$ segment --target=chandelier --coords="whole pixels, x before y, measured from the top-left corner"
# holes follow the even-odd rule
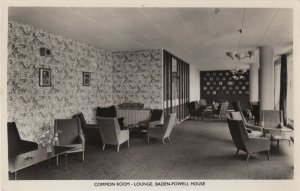
[[[246,51],[241,51],[241,45],[243,32],[243,28],[245,13],[245,7],[243,10],[243,15],[241,27],[238,31],[240,34],[240,36],[238,46],[238,51],[230,51],[226,52],[226,55],[232,59],[232,60],[236,59],[236,60],[240,61],[247,58],[251,59],[251,58],[255,53],[255,51],[254,50]],[[232,79],[237,80],[241,80],[246,78],[246,74],[247,70],[245,69],[238,69],[238,66],[237,68],[231,71],[232,75]]]
[[[235,69],[231,71],[232,75],[231,78],[235,80],[241,80],[246,79],[246,75],[247,71],[246,69]]]

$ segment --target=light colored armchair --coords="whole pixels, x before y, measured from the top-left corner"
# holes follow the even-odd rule
[[[235,120],[242,120],[247,130],[247,134],[248,132],[249,136],[258,137],[262,137],[264,135],[263,130],[263,128],[259,126],[252,125],[248,123],[247,122],[242,113],[240,112],[231,112],[230,115],[231,118]]]
[[[78,118],[74,119],[55,119],[54,133],[55,132],[56,134],[59,130],[62,133],[58,133],[58,143],[55,144],[58,146],[72,147],[73,149],[66,152],[69,153],[82,152],[82,159],[83,163],[84,161],[85,141],[83,133],[82,133],[80,120],[81,119]]]
[[[169,114],[166,118],[163,125],[158,125],[155,127],[149,128],[147,134],[148,140],[148,144],[151,136],[153,138],[161,139],[163,144],[164,144],[164,139],[167,137],[170,143],[170,135],[173,128],[176,117],[176,113],[172,113],[174,114]]]
[[[128,148],[129,146],[129,130],[120,130],[120,128],[118,120],[115,116],[115,118],[109,118],[99,117],[97,118],[103,145],[103,150],[105,149],[105,145],[108,144],[113,145],[117,145],[117,152],[119,152],[119,148],[121,144],[127,141],[128,143]]]
[[[238,155],[238,152],[241,150],[247,153],[247,162],[249,161],[250,155],[259,152],[263,151],[267,151],[267,156],[269,161],[270,140],[268,138],[256,137],[250,137],[247,132],[244,124],[242,120],[236,120],[227,118],[227,120],[230,132],[231,135],[234,143],[237,149],[236,155]]]

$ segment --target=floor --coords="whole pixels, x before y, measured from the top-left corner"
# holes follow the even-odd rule
[[[250,158],[247,164],[245,153],[240,152],[239,156],[235,156],[236,149],[232,141],[227,124],[225,120],[208,119],[200,120],[187,120],[175,126],[171,135],[171,142],[166,141],[164,145],[159,140],[151,139],[148,145],[146,134],[132,132],[130,136],[130,148],[127,148],[127,144],[121,145],[119,154],[116,151],[116,146],[107,146],[105,151],[101,151],[102,145],[87,146],[85,154],[86,161],[82,164],[80,154],[70,154],[68,158],[68,170],[64,170],[64,158],[60,159],[60,165],[56,167],[54,158],[50,167],[48,170],[48,163],[42,163],[22,170],[18,172],[18,180],[89,180],[110,179],[114,180],[121,179],[206,179],[293,179],[294,174],[293,149],[293,143],[290,147],[288,142],[281,142],[279,150],[276,149],[276,141],[271,145],[270,160],[267,160],[267,153],[259,153]]]

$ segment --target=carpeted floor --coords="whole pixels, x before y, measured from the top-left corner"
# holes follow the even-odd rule
[[[88,146],[85,153],[86,161],[82,164],[80,154],[70,154],[68,157],[68,171],[64,170],[64,157],[60,159],[61,166],[55,166],[55,160],[53,158],[51,168],[47,168],[47,162],[36,165],[22,170],[18,172],[18,180],[82,180],[109,179],[113,180],[120,179],[223,179],[293,179],[294,174],[293,149],[293,144],[289,147],[288,142],[281,142],[279,151],[276,148],[276,142],[272,144],[269,161],[265,153],[260,153],[250,158],[248,164],[246,161],[246,153],[240,152],[239,156],[235,156],[236,149],[232,141],[227,124],[224,120],[205,119],[204,121],[200,120],[187,120],[175,126],[171,135],[171,142],[163,145],[159,140],[152,139],[148,145],[147,141],[146,134],[138,133],[131,133],[130,138],[130,148],[127,148],[127,144],[122,145],[118,154],[115,146],[107,146],[105,151],[101,150],[102,145],[92,146]]]

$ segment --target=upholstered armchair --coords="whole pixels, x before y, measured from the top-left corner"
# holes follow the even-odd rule
[[[281,110],[262,110],[262,120],[261,125],[264,129],[264,130],[268,131],[272,130],[285,131],[291,131],[288,127],[284,126],[283,121],[283,115]]]
[[[117,117],[117,110],[115,106],[113,104],[113,106],[101,108],[99,107],[98,106],[96,110],[97,114],[97,117],[103,117],[107,118],[105,117],[113,118]],[[119,123],[120,128],[123,129],[124,129],[124,118],[122,117],[117,119]]]
[[[169,114],[166,118],[163,125],[158,125],[155,127],[149,128],[147,134],[148,140],[148,144],[151,136],[153,138],[161,139],[163,144],[164,144],[164,139],[167,137],[170,143],[170,135],[173,128],[176,117],[176,113],[172,113],[174,114]]]
[[[226,116],[227,111],[229,103],[227,101],[225,102],[221,102],[219,106],[217,108],[213,107],[213,109],[212,114],[214,118],[216,114],[218,118],[225,118]]]
[[[256,137],[250,137],[246,130],[246,128],[242,120],[235,120],[227,118],[227,120],[230,132],[231,135],[234,143],[237,149],[236,155],[238,155],[239,151],[241,150],[247,153],[247,163],[251,155],[258,152],[267,151],[267,156],[269,161],[270,140],[268,138]]]
[[[148,130],[149,127],[154,127],[156,125],[160,124],[162,120],[163,114],[163,110],[161,109],[153,109],[152,111],[151,109],[150,115],[148,120],[139,122],[139,126],[140,130]]]
[[[87,124],[85,119],[83,113],[80,112],[80,113],[73,115],[72,119],[73,118],[80,118],[81,128],[85,136],[85,140],[87,144],[89,143],[93,143],[101,141],[100,138],[99,132],[99,128],[97,124]]]
[[[247,120],[248,122],[249,116],[250,118],[248,111],[246,110],[242,110],[241,105],[239,100],[234,101],[232,103],[233,109],[237,112],[241,112],[242,116],[243,114],[243,119]]]
[[[55,132],[56,134],[59,130],[62,133],[58,133],[58,143],[55,144],[58,146],[62,146],[69,147],[73,148],[69,151],[66,152],[69,153],[82,152],[82,161],[84,162],[85,141],[85,139],[81,129],[81,123],[79,118],[74,118],[72,119],[55,119],[54,133]]]
[[[255,125],[259,125],[260,121],[260,105],[259,101],[257,102],[250,102],[250,107],[251,113],[254,118],[255,122]]]
[[[119,152],[119,148],[121,144],[127,141],[128,143],[128,148],[129,146],[129,130],[120,130],[120,127],[117,118],[111,118],[97,117],[100,133],[103,144],[103,148],[102,148],[104,151],[106,143],[107,144],[112,145],[117,145],[117,152]]]
[[[192,101],[194,102],[189,102],[187,105],[191,120],[192,119],[193,119],[197,117],[201,117],[203,121],[204,117],[204,109],[206,108],[201,108],[196,101]]]
[[[250,135],[248,136],[258,137],[262,137],[263,135],[263,128],[259,126],[257,126],[247,123],[247,122],[244,117],[242,113],[239,111],[237,112],[232,112],[230,113],[230,117],[235,120],[239,120],[243,121],[244,124],[247,130],[247,133]]]
[[[30,141],[22,140],[20,136],[15,122],[8,122],[7,124],[8,142],[8,155],[11,156],[17,155],[32,151],[38,149],[38,144],[34,142]]]

